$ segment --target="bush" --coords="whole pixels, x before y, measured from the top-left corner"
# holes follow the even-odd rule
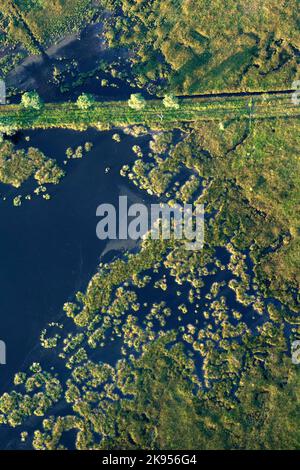
[[[33,92],[27,92],[22,95],[21,104],[26,108],[30,108],[39,110],[40,109],[43,107],[43,102],[39,95],[36,91],[31,91]]]
[[[179,99],[173,95],[171,94],[167,94],[169,95],[166,95],[163,101],[163,103],[166,108],[179,109],[180,105],[179,104]]]
[[[130,108],[138,110],[144,109],[146,105],[146,101],[144,97],[139,93],[137,94],[132,94],[129,100],[128,99],[128,104]]]
[[[83,93],[81,96],[79,96],[76,103],[79,108],[85,110],[91,108],[95,102],[95,98],[92,95]]]

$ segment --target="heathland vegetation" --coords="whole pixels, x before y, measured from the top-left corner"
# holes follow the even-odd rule
[[[83,23],[91,19],[95,13],[95,9],[91,0],[52,0],[51,2],[44,0],[0,0],[2,24],[10,42],[23,44],[30,52],[36,53],[40,53],[44,46],[72,31],[77,31]]]
[[[193,94],[205,91],[219,91],[283,89],[297,78],[297,53],[300,47],[298,29],[297,0],[271,0],[267,1],[252,0],[250,5],[243,0],[231,0],[224,2],[220,0],[172,0],[145,2],[137,2],[133,0],[103,0],[102,4],[113,12],[112,17],[107,19],[107,29],[106,36],[110,47],[125,46],[134,51],[133,61],[134,73],[142,87],[158,83],[178,94]]]

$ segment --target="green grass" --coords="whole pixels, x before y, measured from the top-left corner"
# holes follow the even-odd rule
[[[7,34],[14,40],[20,41],[29,51],[40,52],[32,40],[33,37],[41,46],[46,46],[50,44],[55,40],[65,35],[78,30],[87,21],[91,19],[95,12],[95,7],[92,0],[53,0],[50,2],[46,0],[0,0],[1,12],[8,20]]]
[[[284,117],[299,115],[299,107],[293,105],[290,96],[278,93],[277,95],[256,96],[221,98],[189,98],[182,100],[179,110],[166,109],[163,105],[161,100],[150,100],[144,109],[139,111],[129,108],[127,101],[103,102],[97,102],[87,110],[79,109],[75,103],[46,104],[41,110],[28,110],[19,105],[11,105],[0,107],[0,130],[4,132],[9,129],[20,129],[53,128],[58,127],[82,130],[92,127],[103,129],[111,127],[143,124],[151,126],[156,125],[162,127],[167,124],[173,124],[184,122],[237,119],[250,119],[250,97],[253,101],[254,105],[251,114],[253,119]]]

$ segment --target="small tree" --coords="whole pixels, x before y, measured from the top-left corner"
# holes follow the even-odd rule
[[[179,103],[179,99],[172,94],[167,94],[169,95],[166,95],[163,101],[164,106],[167,108],[175,109],[179,109],[180,105]]]
[[[144,97],[139,93],[137,94],[132,94],[129,100],[128,99],[128,104],[130,108],[138,110],[144,109],[146,105],[146,101]]]
[[[22,95],[21,104],[26,108],[30,108],[39,110],[40,109],[43,107],[43,102],[39,95],[36,91],[31,91],[33,92],[27,92]]]
[[[91,108],[95,101],[94,97],[92,95],[83,93],[81,96],[79,96],[76,103],[79,108],[85,110]]]

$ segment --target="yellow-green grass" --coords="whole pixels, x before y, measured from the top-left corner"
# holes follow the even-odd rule
[[[217,120],[221,121],[231,119],[259,119],[296,116],[300,114],[300,107],[293,103],[290,94],[279,93],[271,95],[266,94],[261,96],[254,95],[240,96],[201,98],[182,98],[179,109],[166,109],[161,100],[148,100],[144,109],[136,110],[129,107],[127,101],[97,102],[88,109],[84,110],[79,108],[75,103],[68,102],[62,103],[48,103],[40,110],[27,109],[19,105],[9,105],[0,107],[0,130],[4,132],[8,129],[20,129],[53,128],[57,127],[83,130],[89,127],[104,128],[142,124],[152,126],[172,124],[185,122]]]

